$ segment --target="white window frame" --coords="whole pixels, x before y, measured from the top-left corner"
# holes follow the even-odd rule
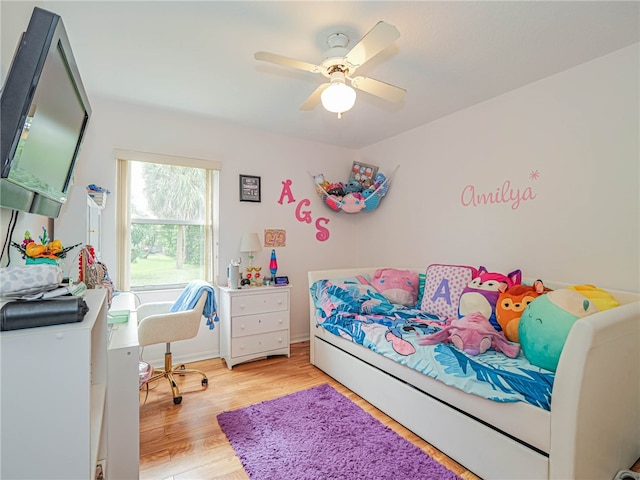
[[[118,268],[116,279],[116,287],[122,291],[131,291],[130,278],[130,237],[131,233],[129,209],[130,201],[130,161],[145,162],[206,169],[206,193],[205,198],[210,199],[205,206],[205,276],[204,280],[213,284],[218,267],[218,229],[219,207],[218,202],[220,161],[208,160],[116,149],[115,154],[117,161],[117,185],[116,244],[117,248]],[[153,286],[142,288],[134,288],[138,290],[162,290],[176,286]]]

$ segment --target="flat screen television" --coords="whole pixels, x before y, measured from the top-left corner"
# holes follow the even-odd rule
[[[77,159],[91,113],[91,109],[61,16],[37,7],[33,11],[26,31],[22,34],[1,92],[0,107],[1,128],[0,133],[1,174],[0,181],[0,206],[54,218],[58,216],[62,205],[66,200]]]

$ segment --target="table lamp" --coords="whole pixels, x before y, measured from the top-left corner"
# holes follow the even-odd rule
[[[249,259],[249,267],[252,267],[252,262],[254,257],[253,253],[262,249],[261,243],[259,237],[257,233],[244,233],[241,240],[240,252],[245,253],[249,253],[248,257]]]
[[[275,283],[275,279],[278,267],[278,266],[275,249],[272,249],[269,267],[271,275],[271,281]]]

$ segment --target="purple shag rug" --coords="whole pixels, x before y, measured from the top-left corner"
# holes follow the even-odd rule
[[[387,427],[330,386],[323,385],[237,410],[222,413],[217,416],[218,422],[240,459],[249,477],[253,480],[278,480],[377,479],[403,480],[408,479],[461,480],[458,476],[437,462],[420,449]]]

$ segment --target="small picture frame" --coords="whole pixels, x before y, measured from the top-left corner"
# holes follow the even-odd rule
[[[261,202],[261,177],[258,176],[246,175],[241,174],[239,177],[239,184],[240,202]]]

